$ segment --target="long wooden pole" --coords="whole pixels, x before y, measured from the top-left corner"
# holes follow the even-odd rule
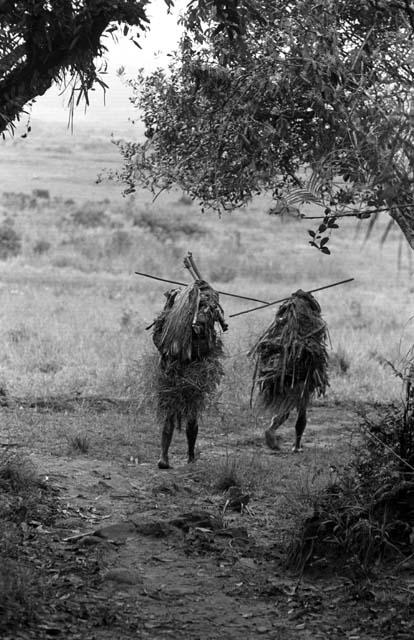
[[[286,297],[254,308],[252,308],[233,314],[229,315],[230,318],[236,317],[245,314],[271,306],[288,300],[290,296]],[[307,293],[313,293],[344,284],[350,282],[354,280],[354,278],[350,278],[345,280],[337,282],[327,285],[308,291]]]
[[[135,274],[145,277],[163,282],[184,286],[188,286],[188,283],[185,283],[171,280],[144,273],[140,272],[135,272]],[[266,306],[270,303],[259,299],[254,298],[217,290],[219,294],[237,298],[251,301],[260,302]]]

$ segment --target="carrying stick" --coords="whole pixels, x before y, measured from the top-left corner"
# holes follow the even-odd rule
[[[235,317],[268,307],[288,300],[291,297],[289,296],[254,308],[252,308],[229,315],[230,318]],[[333,287],[341,285],[350,282],[354,280],[354,278],[350,278],[345,280],[334,283],[327,285],[306,292],[310,294],[320,291]]]
[[[185,266],[186,270],[187,268],[194,281],[200,280],[202,278],[199,278],[197,273],[193,266],[192,262],[190,261],[189,256],[188,256],[183,259],[184,266]]]
[[[138,275],[159,281],[171,284],[176,284],[182,286],[188,286],[188,283],[185,283],[168,279],[141,272],[135,272],[136,275]],[[267,305],[270,304],[263,300],[241,295],[231,293],[223,291],[216,290],[219,294],[227,296],[245,300],[258,302]]]
[[[192,256],[192,252],[188,252],[188,254],[187,259],[196,275],[199,280],[203,280],[202,279],[201,275],[198,269]]]

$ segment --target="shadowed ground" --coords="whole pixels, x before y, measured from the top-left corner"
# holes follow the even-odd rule
[[[312,409],[304,440],[305,450],[300,456],[289,453],[293,432],[291,423],[283,427],[284,446],[278,454],[264,448],[261,426],[237,422],[203,424],[200,435],[200,458],[195,465],[186,465],[185,434],[177,434],[172,447],[173,471],[157,471],[158,435],[153,425],[135,415],[126,406],[95,400],[88,403],[61,402],[57,412],[46,406],[34,408],[21,405],[1,409],[2,445],[14,443],[14,449],[29,457],[46,483],[56,488],[57,513],[53,525],[45,526],[37,520],[26,524],[26,544],[31,550],[25,561],[39,566],[49,597],[45,602],[37,592],[37,613],[22,629],[16,628],[5,638],[133,638],[205,638],[326,638],[409,638],[402,611],[407,611],[411,581],[407,572],[397,582],[386,583],[386,577],[358,585],[353,576],[335,576],[331,570],[299,578],[284,566],[285,554],[298,522],[311,508],[313,496],[346,460],[351,442],[357,443],[356,417],[350,408],[318,405]],[[229,510],[222,515],[226,495],[216,487],[229,476],[250,494],[249,510],[242,513]],[[86,453],[80,452],[73,434],[83,434]]]

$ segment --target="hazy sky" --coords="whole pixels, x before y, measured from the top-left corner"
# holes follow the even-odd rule
[[[149,13],[151,20],[151,29],[149,33],[141,37],[141,50],[121,35],[117,44],[108,37],[108,72],[104,79],[109,86],[104,99],[103,91],[98,87],[90,95],[90,105],[85,112],[84,106],[79,106],[75,114],[75,132],[77,123],[102,124],[105,129],[118,126],[125,125],[134,112],[129,102],[130,89],[124,86],[115,73],[120,66],[125,66],[127,77],[133,77],[136,69],[142,67],[149,70],[158,66],[165,66],[168,59],[166,54],[175,48],[180,32],[176,19],[186,4],[185,0],[177,0],[175,9],[173,14],[169,15],[164,4],[161,0],[154,0],[150,6]],[[60,95],[60,90],[56,87],[52,87],[45,95],[38,98],[32,109],[32,117],[44,121],[62,122],[62,128],[67,126],[69,113],[67,107],[68,95]]]

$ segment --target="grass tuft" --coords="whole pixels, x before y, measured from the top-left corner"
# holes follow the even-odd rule
[[[16,453],[3,453],[0,457],[0,489],[6,492],[26,492],[31,489],[36,489],[43,484],[38,476],[34,467],[30,461]]]
[[[57,502],[50,487],[40,479],[32,463],[18,453],[4,452],[0,454],[0,637],[23,637],[16,629],[26,626],[30,626],[40,620],[42,608],[50,602],[47,594],[48,584],[48,577],[45,569],[45,545],[44,534],[39,539],[33,526],[40,523],[49,526],[53,523],[58,509]]]
[[[27,624],[37,619],[38,614],[37,610],[41,588],[41,584],[35,580],[33,569],[29,566],[10,558],[0,556],[1,565],[0,568],[0,631],[9,631],[18,625]],[[33,586],[37,582],[36,587]]]
[[[76,434],[68,437],[68,445],[69,453],[74,454],[80,453],[83,454],[87,454],[90,449],[90,441],[87,435],[80,434]]]
[[[223,492],[234,486],[250,492],[259,491],[257,492],[267,491],[271,492],[278,485],[277,478],[279,475],[279,471],[273,460],[267,460],[260,454],[255,452],[252,454],[226,455],[223,459],[218,462],[210,463],[205,467],[204,472],[206,482],[214,492]]]
[[[351,364],[350,358],[348,354],[344,348],[340,345],[337,349],[329,354],[329,370],[339,375],[343,375],[347,374],[350,368]]]
[[[220,464],[217,469],[215,481],[213,483],[213,489],[218,492],[223,492],[234,486],[241,488],[243,484],[242,471],[239,461],[237,459],[226,456],[224,462]]]

